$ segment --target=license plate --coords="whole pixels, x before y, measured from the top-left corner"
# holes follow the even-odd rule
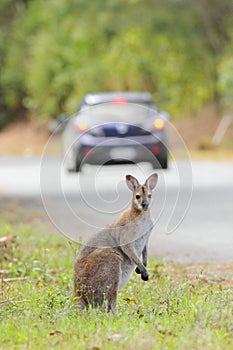
[[[135,157],[136,156],[136,152],[134,148],[130,147],[118,147],[116,148],[112,148],[110,151],[110,155],[112,159],[124,159],[133,160]]]

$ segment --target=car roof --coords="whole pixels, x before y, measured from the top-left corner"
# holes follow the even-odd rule
[[[93,105],[100,104],[98,103],[103,103],[112,102],[114,99],[123,98],[130,102],[135,103],[133,102],[142,103],[153,103],[153,99],[151,94],[147,92],[99,92],[101,93],[86,94],[83,99],[82,104]]]

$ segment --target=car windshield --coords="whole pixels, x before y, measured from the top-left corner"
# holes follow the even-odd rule
[[[154,115],[156,113],[156,109],[155,105],[149,104],[145,104],[139,103],[141,104],[131,103],[121,103],[105,103],[97,105],[91,107],[87,107],[78,114],[78,118],[86,118],[90,120],[103,123],[114,122],[119,122],[139,124],[143,122],[147,118]]]

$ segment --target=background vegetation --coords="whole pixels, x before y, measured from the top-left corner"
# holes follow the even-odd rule
[[[78,0],[2,0],[0,4],[0,77],[0,126],[15,118],[25,114],[37,120],[47,119],[63,112],[70,113],[74,112],[81,97],[85,92],[107,90],[149,90],[153,94],[161,109],[167,109],[173,116],[196,111],[207,103],[214,102],[217,107],[231,108],[233,85],[233,4],[232,0],[120,0],[98,0],[92,1]]]

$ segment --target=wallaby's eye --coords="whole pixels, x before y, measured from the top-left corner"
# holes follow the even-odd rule
[[[151,194],[148,194],[148,198],[151,198]]]
[[[139,199],[140,199],[141,196],[138,194],[136,196],[137,201]]]

